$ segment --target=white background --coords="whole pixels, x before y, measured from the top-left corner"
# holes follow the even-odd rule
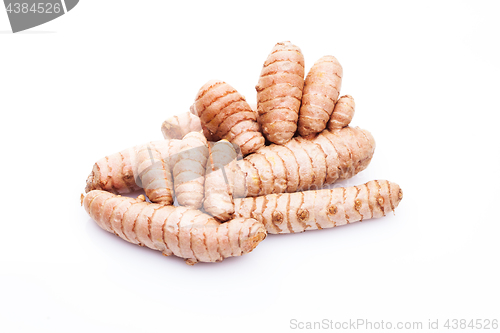
[[[500,319],[499,257],[499,89],[500,65],[498,2],[357,2],[309,1],[195,2],[82,0],[69,14],[23,33],[11,34],[6,12],[0,8],[0,92],[2,164],[0,267],[0,332],[149,332],[211,331],[224,332],[290,331],[291,318],[302,322],[327,320],[418,321],[438,320],[441,327],[446,319]],[[98,228],[80,205],[80,194],[94,162],[105,155],[142,143],[162,138],[159,125],[168,117],[188,110],[199,88],[210,79],[223,79],[235,87],[251,102],[255,102],[255,86],[264,60],[276,41],[290,40],[303,50],[307,71],[320,56],[334,54],[345,68],[341,93],[354,95],[357,109],[353,124],[372,131],[378,145],[370,167],[343,185],[361,184],[372,179],[388,179],[401,185],[405,195],[395,215],[334,229],[290,235],[271,235],[249,255],[215,264],[186,265],[182,260],[132,245]]]

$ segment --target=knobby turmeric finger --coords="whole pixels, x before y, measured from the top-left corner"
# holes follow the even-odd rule
[[[344,96],[340,97],[336,104],[330,119],[328,123],[328,129],[333,130],[342,128],[348,126],[352,119],[354,115],[355,109],[355,103],[353,97],[349,95]]]
[[[172,170],[175,189],[175,194],[178,201],[181,206],[197,209],[201,208],[204,196],[205,172],[205,168],[208,156],[208,144],[206,139],[201,132],[189,132],[179,143],[179,148],[177,153],[171,156],[170,161],[172,166]]]
[[[265,196],[235,199],[235,217],[254,218],[263,223],[268,233],[275,234],[300,232],[334,227],[351,223],[384,216],[395,209],[399,204],[403,196],[402,190],[397,184],[384,180],[374,180],[362,185],[343,188],[328,189],[280,194],[270,194]]]
[[[135,174],[140,181],[140,184],[150,201],[156,203],[166,205],[172,205],[174,201],[174,195],[173,182],[171,170],[169,163],[168,157],[176,152],[178,148],[178,140],[166,140],[165,144],[160,145],[146,144],[137,149],[137,153],[133,165],[137,167]]]
[[[215,218],[220,221],[226,221],[232,218],[234,211],[233,193],[234,181],[234,174],[238,155],[233,145],[225,139],[215,143],[211,143],[211,150],[210,154],[211,158],[207,160],[206,168],[205,191],[205,197],[203,205],[204,210]]]
[[[181,139],[187,134],[191,132],[201,132],[202,129],[200,120],[198,116],[190,112],[186,112],[172,117],[164,121],[161,127],[162,133],[165,139]]]
[[[266,236],[266,231],[262,223],[252,218],[237,218],[225,223],[221,224],[208,215],[196,210],[184,207],[166,206],[145,202],[145,198],[141,195],[137,199],[118,196],[105,191],[95,190],[88,192],[83,201],[83,205],[88,214],[93,218],[100,227],[107,231],[115,234],[126,241],[160,251],[167,256],[174,255],[186,259],[186,263],[191,265],[200,262],[217,262],[229,257],[238,256],[251,252]]]
[[[194,112],[200,117],[201,122],[204,132],[208,133],[211,141],[216,141],[224,139],[239,146],[243,155],[252,153],[265,144],[265,140],[260,131],[260,127],[255,113],[246,101],[244,97],[228,84],[223,81],[217,80],[211,80],[201,87],[197,95],[193,108]]]
[[[368,131],[357,128],[346,127],[335,131],[325,130],[312,138],[295,137],[284,145],[271,145],[265,147],[237,162],[234,193],[236,197],[259,196],[275,193],[293,192],[301,190],[319,189],[340,180],[350,178],[367,167],[373,155],[375,147],[375,142],[372,136]]]
[[[343,72],[342,67],[336,58],[332,56],[324,56],[314,64],[307,75],[304,85],[298,122],[298,131],[301,136],[306,137],[320,132],[325,129],[336,104],[341,87]]]
[[[95,163],[91,172],[87,179],[85,191],[88,192],[92,190],[103,190],[120,194],[133,192],[138,190],[142,187],[136,183],[137,173],[137,155],[139,150],[148,146],[154,151],[158,151],[162,154],[161,158],[164,159],[166,154],[170,153],[169,145],[172,143],[168,140],[154,141],[144,145],[139,145],[107,156],[99,160]]]
[[[272,50],[264,64],[261,72],[259,81],[256,87],[257,95],[257,109],[263,134],[270,141],[277,144],[285,144],[293,137],[296,131],[299,112],[304,84],[304,58],[300,48],[287,41],[276,44]]]

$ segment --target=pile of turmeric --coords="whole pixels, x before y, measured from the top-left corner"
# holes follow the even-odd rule
[[[397,208],[403,196],[401,188],[395,183],[385,180],[374,180],[358,186],[329,189],[324,187],[339,181],[350,178],[368,167],[375,150],[375,140],[367,130],[349,126],[355,111],[354,99],[349,95],[340,96],[343,68],[334,56],[324,56],[313,65],[306,77],[304,57],[299,47],[289,42],[276,43],[264,64],[256,89],[257,93],[256,108],[252,108],[241,94],[224,81],[211,80],[201,87],[189,112],[167,119],[161,128],[165,140],[139,145],[102,158],[95,163],[81,199],[84,208],[100,227],[129,242],[160,251],[165,255],[184,258],[190,266],[198,262],[214,262],[251,252],[269,234],[292,233],[329,228],[385,216]],[[145,192],[133,198],[119,196],[141,190]]]

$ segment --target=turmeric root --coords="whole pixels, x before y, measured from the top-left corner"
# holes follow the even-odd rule
[[[132,192],[143,188],[147,196],[152,202],[167,205],[173,204],[174,196],[174,177],[179,203],[194,208],[200,208],[202,203],[204,190],[203,188],[205,167],[208,154],[206,139],[201,132],[191,132],[186,135],[184,140],[173,140],[156,141],[136,146],[108,156],[98,161],[94,166],[92,171],[87,180],[86,192],[93,190],[104,190],[114,193],[120,194]]]
[[[208,155],[208,149],[207,140],[201,132],[189,132],[179,143],[178,153],[172,155],[170,159],[172,170],[176,197],[180,205],[195,209],[201,208],[204,196],[205,171]]]
[[[242,255],[251,252],[266,236],[266,231],[262,223],[250,218],[238,218],[222,224],[200,211],[183,207],[163,206],[146,202],[144,196],[140,196],[136,199],[118,196],[105,191],[96,190],[88,193],[83,200],[83,205],[88,214],[95,220],[100,227],[107,231],[115,234],[126,241],[160,251],[167,256],[174,255],[186,259],[186,263],[192,265],[198,262],[217,262],[229,257]]]
[[[333,131],[325,130],[313,138],[307,139],[300,137],[294,138],[284,145],[272,145],[265,147],[237,162],[234,191],[235,197],[260,196],[273,193],[294,192],[300,190],[320,189],[325,185],[331,184],[338,180],[350,178],[367,167],[373,155],[375,147],[375,142],[372,136],[368,131],[357,128],[346,127],[339,130]]]
[[[181,139],[187,134],[191,132],[201,132],[202,130],[201,123],[199,117],[195,115],[190,112],[186,112],[179,115],[174,116],[164,121],[161,127],[162,132],[165,139]]]
[[[375,180],[359,186],[282,194],[274,194],[253,198],[235,199],[235,217],[254,218],[264,224],[268,233],[275,234],[300,232],[311,230],[329,228],[373,218],[378,218],[384,216],[388,213],[395,210],[403,196],[402,191],[397,184],[384,180]]]
[[[265,144],[265,140],[260,132],[260,128],[255,114],[246,101],[244,97],[228,84],[222,81],[213,80],[208,82],[202,87],[198,93],[193,107],[194,111],[200,118],[202,126],[205,132],[209,132],[210,138],[214,141],[225,139],[239,146],[243,155],[252,153]]]
[[[301,104],[302,92],[304,84],[304,58],[300,48],[287,41],[276,44],[269,55],[263,66],[259,81],[256,87],[257,95],[257,109],[264,136],[270,141],[277,144],[284,144],[290,140],[296,132],[299,109]]]
[[[137,169],[136,173],[140,179],[141,185],[150,201],[156,203],[166,205],[172,205],[174,200],[173,180],[172,175],[168,161],[168,157],[174,154],[177,149],[177,145],[178,141],[170,140],[161,145],[161,150],[154,145],[149,144],[141,146],[137,151],[136,162],[132,165],[137,165]]]
[[[340,91],[343,72],[342,67],[335,57],[331,56],[324,56],[315,63],[310,70],[305,80],[298,122],[298,131],[301,136],[306,137],[320,132],[325,129],[332,113]]]
[[[333,130],[342,128],[349,125],[354,115],[355,109],[355,103],[353,97],[349,95],[341,96],[335,105],[334,110],[328,123],[328,129]]]
[[[234,179],[234,174],[236,166],[237,153],[233,145],[225,140],[223,140],[213,144],[212,143],[210,157],[207,161],[206,168],[205,191],[205,197],[203,205],[205,211],[220,221],[226,221],[232,218],[234,211],[233,193]]]
[[[132,159],[136,159],[138,150],[144,145],[139,145],[105,157],[96,162],[93,167],[92,171],[88,177],[85,191],[88,192],[92,190],[103,190],[120,194],[133,192],[142,188],[136,183],[137,167],[133,165]],[[166,153],[162,157],[163,160],[169,152],[164,148],[169,146],[169,141],[156,141],[148,143],[152,148],[158,151]]]

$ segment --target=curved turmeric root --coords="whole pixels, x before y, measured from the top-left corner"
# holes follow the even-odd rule
[[[301,136],[306,137],[320,132],[325,129],[332,113],[340,92],[343,73],[342,67],[336,58],[332,56],[324,56],[315,63],[310,70],[305,80],[298,122],[298,131]]]
[[[308,230],[329,228],[373,218],[379,218],[394,210],[399,204],[403,196],[402,191],[397,184],[384,180],[375,180],[359,186],[281,194],[274,194],[253,198],[235,199],[235,217],[254,218],[263,223],[269,233],[274,234],[302,232]]]
[[[270,141],[277,144],[284,144],[290,140],[296,132],[298,116],[301,103],[302,93],[304,82],[304,58],[300,48],[287,41],[276,44],[269,55],[263,66],[259,81],[256,87],[257,95],[257,109],[264,136]]]
[[[239,146],[243,155],[252,153],[265,144],[265,140],[261,133],[255,112],[251,108],[243,96],[228,84],[223,81],[212,80],[203,85],[197,95],[193,108],[195,113],[200,117],[201,123],[205,133],[208,131],[211,140],[216,141],[224,139]]]
[[[100,227],[107,231],[115,234],[126,241],[160,251],[167,256],[174,255],[186,259],[187,264],[192,265],[198,262],[217,262],[229,257],[238,256],[251,252],[266,236],[266,231],[262,223],[250,218],[238,218],[222,224],[200,211],[183,207],[163,206],[146,202],[144,196],[140,196],[136,199],[118,196],[105,191],[96,190],[88,193],[83,200],[83,205],[88,214],[95,220]]]
[[[330,119],[328,123],[328,129],[332,130],[339,129],[345,127],[349,125],[354,115],[355,111],[355,103],[353,97],[349,95],[344,96],[340,97],[336,104]]]
[[[236,173],[234,193],[235,197],[260,196],[273,193],[294,192],[300,190],[320,189],[325,185],[332,184],[338,180],[350,178],[367,167],[373,155],[375,147],[375,142],[372,136],[368,131],[357,128],[346,127],[339,130],[333,131],[325,130],[313,138],[307,139],[300,137],[294,138],[284,145],[272,145],[265,147],[237,162],[238,167]]]
[[[204,210],[215,218],[220,221],[226,221],[232,218],[234,213],[233,191],[234,181],[234,174],[236,166],[236,162],[238,155],[233,145],[227,141],[223,140],[215,143],[211,143],[211,150],[210,157],[207,161],[206,168],[205,191],[205,197],[203,205]]]
[[[202,128],[201,123],[199,117],[195,115],[190,112],[186,112],[172,117],[164,121],[161,127],[162,133],[165,139],[181,139],[187,134],[191,132],[201,132]]]
[[[156,203],[166,205],[172,205],[174,201],[174,192],[172,174],[168,159],[172,155],[176,152],[179,141],[175,140],[166,140],[165,144],[160,147],[150,144],[141,146],[137,149],[136,160],[132,165],[137,165],[137,169],[135,173],[140,180],[140,184],[150,201]]]
[[[88,177],[86,185],[85,192],[93,190],[103,190],[119,194],[128,193],[139,190],[141,187],[136,183],[137,171],[137,167],[135,163],[137,152],[143,145],[139,145],[107,156],[97,161],[94,165],[92,171]],[[155,141],[148,144],[154,149],[168,154],[168,150],[169,140]],[[163,153],[162,158],[166,158]]]
[[[200,208],[203,200],[205,167],[208,154],[207,141],[201,132],[189,132],[182,141],[177,139],[151,142],[147,144],[136,146],[108,156],[100,160],[94,165],[93,170],[87,180],[86,192],[93,190],[105,190],[116,194],[128,193],[143,188],[151,202],[167,205],[174,204],[174,184],[179,204],[194,208]]]
[[[195,209],[201,208],[204,196],[205,171],[208,155],[208,147],[207,140],[201,132],[191,132],[186,135],[179,143],[178,153],[171,155],[171,160],[172,170],[176,196],[180,205]]]

